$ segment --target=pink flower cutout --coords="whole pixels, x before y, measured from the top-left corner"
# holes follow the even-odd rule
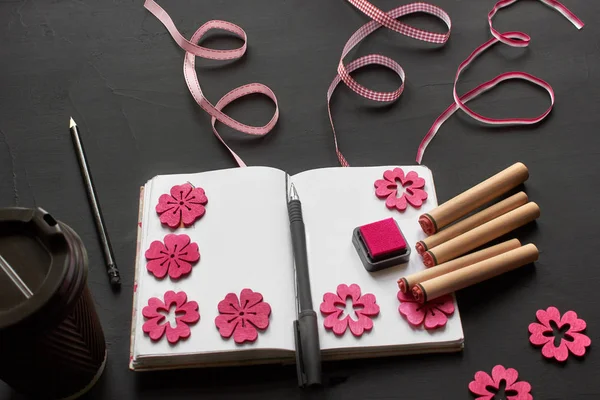
[[[416,172],[410,170],[406,176],[401,168],[395,168],[392,170],[386,170],[383,175],[384,179],[375,180],[376,196],[380,198],[386,198],[386,206],[391,209],[395,208],[400,211],[406,210],[408,203],[415,208],[419,208],[427,198],[428,196],[423,188],[425,184],[425,180],[419,176]]]
[[[577,356],[584,356],[587,347],[591,346],[591,339],[581,332],[586,329],[586,322],[578,317],[574,311],[568,311],[561,316],[559,310],[555,307],[548,307],[547,310],[538,310],[535,315],[540,323],[532,323],[529,325],[530,339],[530,343],[537,346],[542,346],[542,355],[549,359],[553,358],[561,362],[566,360],[570,352]],[[554,332],[553,326],[564,334],[558,346],[555,345],[556,339]]]
[[[371,330],[373,327],[373,322],[371,318],[379,314],[380,309],[373,294],[365,294],[361,296],[361,288],[356,284],[349,285],[341,284],[337,286],[337,294],[329,292],[323,296],[323,301],[320,306],[321,313],[328,315],[323,322],[326,329],[332,329],[336,335],[343,335],[349,326],[352,333],[356,336],[362,336],[365,330]],[[346,307],[346,300],[349,296],[352,300],[352,306],[358,319],[353,319],[349,314],[341,319],[340,318]]]
[[[156,207],[156,211],[160,216],[161,223],[165,224],[172,228],[178,228],[182,223],[187,227],[203,216],[206,210],[204,206],[207,204],[208,200],[203,189],[194,187],[189,183],[186,184],[173,186],[170,191],[170,194],[164,194],[159,197],[159,202]]]
[[[511,400],[532,400],[533,396],[530,394],[531,386],[527,381],[518,381],[518,372],[512,368],[505,369],[502,365],[496,365],[492,370],[491,376],[481,370],[475,374],[475,380],[469,383],[469,390],[474,394],[478,396],[476,400],[490,400],[494,399],[496,394],[504,394],[504,398]]]
[[[249,289],[242,289],[239,300],[235,293],[228,293],[223,300],[219,302],[218,307],[220,315],[215,318],[215,324],[223,338],[230,338],[233,334],[235,343],[241,344],[247,341],[252,343],[257,339],[258,335],[257,329],[265,330],[269,324],[269,317],[271,312],[271,308],[269,304],[263,301],[262,295]]]
[[[183,338],[187,338],[192,334],[188,324],[196,323],[200,318],[197,302],[193,301],[188,302],[186,293],[182,291],[177,293],[173,291],[167,291],[164,295],[164,302],[158,298],[154,297],[149,299],[147,306],[143,308],[142,315],[148,320],[142,325],[142,330],[149,335],[151,339],[157,341],[166,333],[167,340],[172,344],[176,343]],[[171,322],[166,322],[166,313],[175,313],[175,327],[171,326]],[[175,305],[174,311],[170,310]]]
[[[403,315],[412,326],[419,326],[424,323],[425,329],[433,329],[445,326],[448,320],[448,316],[452,315],[455,309],[453,297],[451,295],[447,295],[434,299],[423,304],[415,300],[411,294],[399,291],[397,295],[400,305],[398,309],[401,315]]]
[[[145,256],[148,261],[147,268],[154,276],[161,279],[165,277],[167,272],[172,279],[176,279],[191,272],[193,263],[197,262],[200,258],[200,254],[196,243],[192,243],[189,236],[184,234],[180,235],[173,234],[169,234],[164,237],[164,243],[160,241],[153,241],[148,249],[145,253]]]

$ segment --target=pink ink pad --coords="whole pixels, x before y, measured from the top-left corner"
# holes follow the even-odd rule
[[[355,228],[353,235],[353,243],[364,266],[368,271],[372,272],[402,264],[408,262],[410,255],[410,248],[396,221],[392,218],[388,218],[383,220],[371,223]]]

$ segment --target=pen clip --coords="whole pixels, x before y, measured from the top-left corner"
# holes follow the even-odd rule
[[[295,320],[293,324],[295,342],[296,346],[296,366],[298,379],[298,383],[299,387],[305,387],[307,382],[306,377],[304,370],[304,366],[303,359],[301,338],[299,330],[299,321]]]

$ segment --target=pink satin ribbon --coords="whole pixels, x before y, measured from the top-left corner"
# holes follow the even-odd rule
[[[397,62],[385,56],[378,54],[372,54],[358,58],[345,66],[343,60],[354,47],[366,37],[380,28],[384,27],[401,34],[422,41],[440,44],[445,44],[450,36],[451,26],[451,20],[447,13],[438,7],[424,3],[413,3],[398,7],[386,13],[365,0],[347,0],[354,6],[373,20],[360,28],[350,37],[343,50],[337,71],[338,73],[331,84],[327,92],[327,107],[333,133],[336,152],[340,164],[345,167],[350,166],[339,149],[337,138],[330,107],[330,101],[335,90],[340,82],[344,82],[349,88],[362,97],[379,102],[394,102],[399,98],[404,89],[406,76],[403,69]],[[360,84],[350,76],[350,73],[371,64],[381,65],[392,70],[401,78],[402,82],[399,88],[391,92],[380,92],[369,89]],[[448,31],[442,34],[421,30],[400,22],[397,18],[414,13],[426,13],[437,17],[447,25]]]
[[[501,74],[492,79],[480,85],[460,97],[456,88],[458,80],[462,72],[480,55],[495,44],[500,42],[513,47],[525,47],[529,45],[531,38],[525,33],[516,31],[500,33],[493,27],[492,19],[499,10],[517,2],[519,0],[503,0],[498,2],[488,14],[488,21],[492,38],[480,46],[465,60],[460,65],[455,76],[453,91],[454,103],[443,112],[436,120],[422,141],[418,149],[416,160],[419,165],[422,161],[423,155],[427,147],[445,121],[458,110],[460,109],[472,118],[485,124],[506,126],[511,125],[528,125],[540,122],[551,112],[555,100],[554,91],[548,83],[530,74],[523,72],[510,72]],[[486,117],[477,113],[467,106],[466,103],[503,82],[512,79],[524,80],[545,89],[548,93],[551,101],[549,108],[539,116],[531,118],[519,118],[497,119]],[[539,0],[558,11],[579,29],[585,26],[583,22],[562,4],[554,0]]]
[[[279,111],[277,100],[273,91],[268,87],[259,83],[252,83],[234,89],[225,95],[214,105],[205,97],[200,86],[197,74],[195,70],[195,58],[199,57],[214,60],[232,60],[241,58],[245,54],[247,47],[247,36],[243,29],[236,25],[225,21],[212,20],[204,24],[197,30],[189,41],[183,37],[166,11],[153,0],[146,0],[144,6],[149,11],[166,27],[177,44],[186,52],[184,62],[184,76],[190,92],[197,103],[203,109],[211,116],[211,122],[214,134],[230,152],[240,167],[246,166],[242,159],[227,145],[216,129],[216,120],[239,132],[256,136],[263,136],[270,132],[278,121]],[[244,124],[234,119],[222,112],[223,108],[234,101],[250,94],[262,94],[270,98],[275,105],[275,111],[273,117],[266,125],[258,127]],[[225,50],[212,49],[200,46],[196,44],[211,30],[222,30],[227,31],[243,40],[244,44],[237,49]]]

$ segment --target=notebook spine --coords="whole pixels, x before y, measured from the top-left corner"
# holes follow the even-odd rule
[[[136,253],[134,264],[133,300],[132,305],[131,335],[130,340],[130,346],[129,369],[134,371],[134,350],[135,344],[136,322],[136,316],[137,308],[136,310],[137,298],[137,286],[139,270],[138,268],[139,262],[142,232],[142,225],[144,201],[144,185],[140,189],[140,195],[137,226]]]

